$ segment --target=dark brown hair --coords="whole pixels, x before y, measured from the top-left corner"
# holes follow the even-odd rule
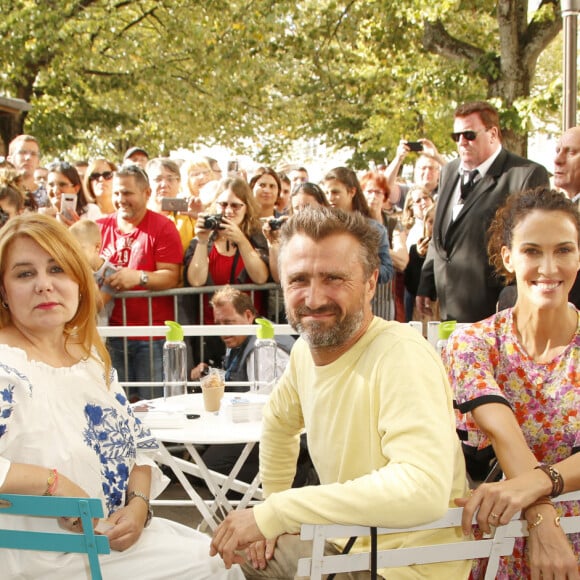
[[[502,247],[512,248],[513,233],[516,226],[534,210],[547,211],[560,211],[568,215],[576,227],[580,245],[580,214],[574,203],[563,194],[558,191],[543,187],[526,190],[510,195],[505,203],[496,212],[487,233],[488,237],[487,249],[490,263],[499,277],[503,277],[508,284],[514,281],[515,275],[506,270],[501,254]]]

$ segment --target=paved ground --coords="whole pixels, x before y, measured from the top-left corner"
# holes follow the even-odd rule
[[[185,506],[152,506],[156,516],[163,517],[183,524],[192,527],[196,528],[201,521],[201,517],[198,511],[195,507]],[[186,499],[187,495],[181,486],[178,482],[172,482],[164,491],[158,499]],[[200,487],[195,488],[202,497],[210,497],[208,490]]]

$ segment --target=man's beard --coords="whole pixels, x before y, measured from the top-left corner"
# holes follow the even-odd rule
[[[302,306],[292,312],[287,308],[287,316],[290,324],[311,347],[334,347],[339,346],[347,342],[361,327],[364,317],[364,313],[361,302],[360,307],[353,312],[346,314],[342,320],[339,319],[340,311],[338,307],[332,304],[315,309]],[[337,316],[336,322],[329,327],[322,322],[311,321],[305,326],[301,321],[301,317],[316,314],[322,314],[333,313]]]

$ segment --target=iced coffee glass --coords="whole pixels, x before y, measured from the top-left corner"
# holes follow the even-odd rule
[[[211,368],[209,372],[206,376],[202,377],[200,381],[203,397],[204,407],[207,412],[218,412],[220,409],[221,401],[223,397],[225,388],[225,371],[221,369]]]

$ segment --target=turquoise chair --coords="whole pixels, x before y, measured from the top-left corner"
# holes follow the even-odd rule
[[[100,500],[95,498],[62,497],[50,496],[35,496],[15,494],[0,494],[0,514],[13,514],[35,516],[81,518],[83,533],[26,531],[20,530],[0,529],[0,548],[63,552],[84,553],[88,554],[92,580],[102,580],[98,554],[106,554],[110,553],[108,537],[94,534],[92,519],[103,517],[103,508]]]

